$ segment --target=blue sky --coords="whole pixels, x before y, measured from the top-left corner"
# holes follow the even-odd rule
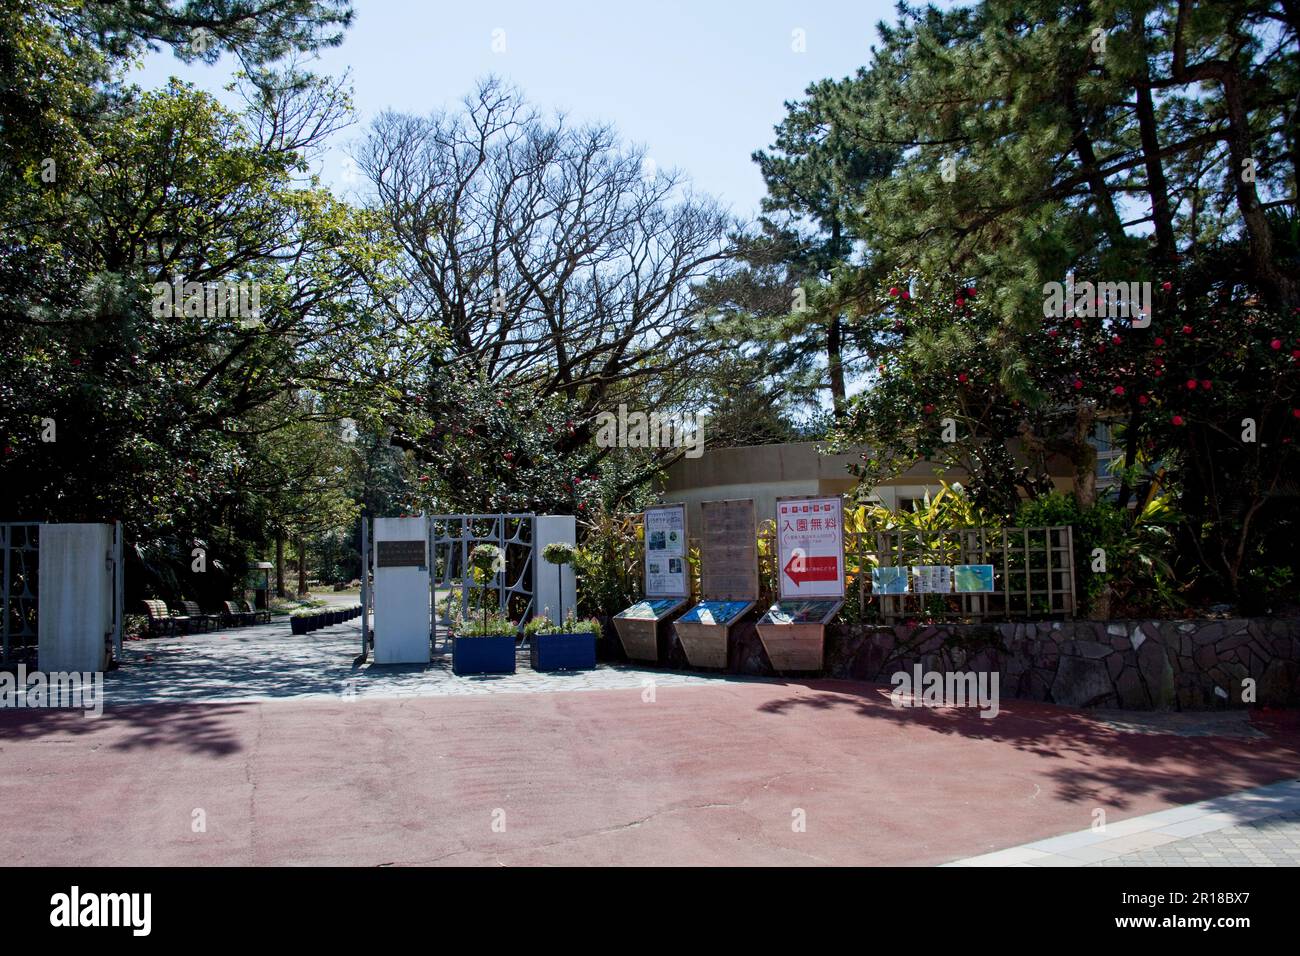
[[[373,116],[387,108],[420,114],[455,105],[481,77],[495,74],[518,86],[533,104],[548,110],[565,110],[573,120],[611,122],[627,140],[644,144],[659,167],[686,171],[697,189],[714,195],[743,219],[756,214],[764,189],[750,153],[769,145],[785,101],[800,98],[808,84],[821,78],[848,76],[867,61],[878,20],[893,20],[893,4],[884,0],[809,2],[786,0],[615,3],[572,0],[454,4],[424,0],[355,0],[356,19],[341,47],[324,52],[312,69],[335,76],[350,68],[359,123],[336,136],[321,173],[334,187],[343,187],[346,149]],[[151,56],[133,78],[144,87],[158,86],[173,74],[216,93],[228,82],[232,64],[186,66],[168,52]],[[795,30],[803,30],[805,53],[794,52]],[[496,30],[504,31],[504,52],[493,52]]]

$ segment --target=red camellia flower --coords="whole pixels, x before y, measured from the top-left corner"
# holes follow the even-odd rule
[[[889,290],[889,295],[893,297],[897,297],[900,293],[899,287],[891,287]]]
[[[963,308],[965,305],[965,299],[960,296],[956,298],[956,304],[958,308]]]
[[[967,374],[963,372],[964,373],[959,373],[958,377],[958,381],[965,384],[968,380]]]
[[[1184,419],[1179,415],[1172,415],[1171,421],[1174,426],[1182,426],[1184,423]]]
[[[934,406],[931,404],[926,404],[924,407],[924,412],[927,414],[932,414],[934,411]]]
[[[1113,389],[1113,393],[1118,396],[1123,396],[1125,393],[1125,389],[1123,385],[1118,385]]]
[[[1172,283],[1168,281],[1162,282],[1162,288],[1165,292],[1172,290]]]
[[[1149,400],[1148,396],[1145,394],[1140,394],[1138,397],[1138,401],[1140,405],[1144,405],[1148,404]]]
[[[430,479],[428,475],[422,475],[418,478],[420,482],[428,482]]]
[[[1074,319],[1072,324],[1075,329],[1080,329],[1082,326],[1082,321],[1078,318]]]
[[[1059,334],[1058,330],[1052,329],[1054,330],[1049,330],[1047,334],[1049,338],[1056,338]]]
[[[904,289],[901,293],[901,298],[905,301],[910,299],[910,292]]]
[[[1212,381],[1207,379],[1208,380],[1201,380],[1200,384],[1203,389],[1208,390],[1212,389]]]
[[[1274,350],[1280,350],[1282,346],[1282,341],[1279,339],[1273,339],[1270,343],[1270,347]]]
[[[1164,362],[1163,358],[1157,356],[1152,359],[1154,367],[1160,368],[1163,367]]]
[[[1186,386],[1188,390],[1196,390],[1198,382],[1194,379],[1190,379],[1186,381]]]
[[[1077,390],[1082,388],[1084,383],[1081,379],[1076,378],[1073,383],[1074,388]]]
[[[965,289],[965,294],[967,298],[972,299],[976,298],[976,289],[973,287],[969,287]],[[1296,310],[1300,312],[1300,309]]]
[[[1192,334],[1193,330],[1192,326],[1188,325],[1183,325],[1182,330],[1183,334]]]
[[[1154,339],[1154,345],[1158,347],[1165,345],[1165,340],[1159,336]]]
[[[1300,418],[1300,408],[1294,408],[1293,411],[1293,417]],[[13,449],[6,449],[7,452]]]
[[[1118,345],[1122,344],[1122,337],[1117,334],[1112,336],[1112,340],[1113,344]]]

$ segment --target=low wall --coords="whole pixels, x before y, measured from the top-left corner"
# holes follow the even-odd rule
[[[1133,709],[1210,709],[1248,705],[1242,700],[1243,678],[1255,679],[1255,703],[1272,706],[1300,705],[1300,619],[1255,619],[1216,620],[1006,623],[981,625],[885,626],[834,624],[827,628],[824,676],[887,683],[893,673],[921,664],[925,670],[998,671],[1002,697],[1051,702],[1074,707],[1099,706]],[[735,629],[729,671],[770,676],[773,672],[751,623]],[[684,666],[676,640],[669,666]]]

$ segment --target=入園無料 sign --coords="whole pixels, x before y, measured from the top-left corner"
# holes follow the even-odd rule
[[[779,592],[782,600],[817,597],[843,597],[844,591],[843,506],[839,497],[822,498],[782,498],[777,500],[777,535],[779,579]]]

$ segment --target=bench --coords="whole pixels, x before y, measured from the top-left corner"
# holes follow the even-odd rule
[[[255,622],[260,623],[270,623],[271,619],[271,613],[269,609],[255,609],[246,601],[242,601],[241,606],[245,613],[251,613],[254,617]]]
[[[220,625],[219,615],[204,613],[195,601],[183,601],[179,602],[185,613],[197,627],[201,626],[204,631],[212,630]]]
[[[256,623],[256,616],[251,612],[245,611],[231,601],[225,601],[223,604],[224,610],[221,617],[228,626],[239,626]]]
[[[177,635],[179,633],[188,633],[190,629],[191,619],[186,616],[178,615],[169,611],[165,602],[155,599],[144,600],[145,609],[148,622],[148,631],[151,636],[157,636],[161,634]]]

